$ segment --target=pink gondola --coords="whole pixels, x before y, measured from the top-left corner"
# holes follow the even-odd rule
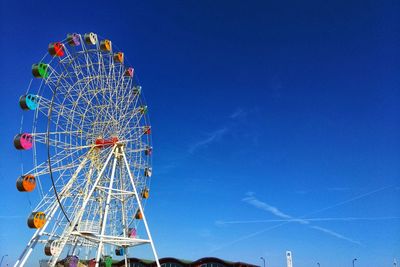
[[[21,150],[28,150],[32,148],[33,144],[32,142],[33,138],[31,134],[25,133],[21,133],[23,134],[17,134],[14,138],[14,145],[16,149]]]

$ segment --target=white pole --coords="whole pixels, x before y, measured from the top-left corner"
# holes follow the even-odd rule
[[[109,208],[112,192],[116,166],[117,162],[117,155],[114,155],[114,158],[113,163],[111,176],[108,190],[108,194],[106,202],[105,210],[104,215],[102,219],[102,225],[100,237],[100,241],[97,253],[96,260],[96,267],[100,266],[99,265],[99,261],[102,253],[101,254],[103,247],[103,242],[106,226]],[[117,148],[114,152],[115,154],[119,152]]]
[[[121,147],[122,155],[124,159],[125,164],[128,172],[129,177],[133,187],[135,195],[139,208],[140,211],[143,216],[143,219],[145,227],[150,243],[154,256],[157,266],[158,267],[160,267],[160,265],[153,241],[151,236],[147,222],[138,194],[133,177],[131,173],[129,165],[127,160],[125,154],[123,147]]]

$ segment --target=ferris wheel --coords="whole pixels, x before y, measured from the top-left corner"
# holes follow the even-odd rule
[[[107,264],[113,255],[124,257],[127,266],[127,248],[149,243],[156,262],[160,267],[157,255],[144,212],[145,201],[149,198],[149,185],[152,174],[151,161],[152,148],[151,139],[151,128],[142,91],[132,67],[126,67],[124,53],[115,48],[111,41],[107,39],[100,40],[95,33],[78,34],[68,34],[65,40],[49,44],[47,54],[36,64],[31,65],[33,77],[25,94],[20,97],[19,104],[23,111],[23,121],[20,133],[14,137],[14,145],[25,159],[28,149],[33,152],[33,165],[17,179],[17,190],[25,194],[35,194],[38,204],[33,209],[27,220],[27,226],[36,230],[14,266],[24,266],[35,248],[42,247],[48,266],[54,266],[62,259],[69,264],[64,266],[76,266],[78,260],[85,259],[89,266],[99,266],[100,262]]]

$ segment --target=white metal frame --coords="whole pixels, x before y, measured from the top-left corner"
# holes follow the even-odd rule
[[[141,190],[149,188],[150,179],[142,173],[147,168],[151,168],[151,157],[143,153],[151,147],[151,137],[143,132],[144,127],[150,126],[148,116],[144,113],[145,102],[141,95],[141,88],[135,78],[124,76],[125,65],[114,62],[113,51],[100,51],[99,40],[93,45],[88,45],[80,36],[80,46],[70,47],[66,40],[62,41],[64,46],[65,57],[48,59],[48,78],[31,80],[27,93],[34,93],[39,99],[39,106],[33,114],[32,135],[34,140],[33,153],[34,167],[28,173],[36,176],[38,184],[38,197],[40,201],[33,211],[43,211],[47,216],[47,221],[43,228],[37,229],[14,266],[24,266],[37,244],[57,240],[60,251],[49,258],[49,265],[54,266],[63,254],[77,255],[82,247],[95,254],[97,266],[104,249],[109,250],[114,247],[131,247],[144,244],[150,244],[158,267],[158,258],[144,212],[145,199],[141,195]],[[128,238],[128,227],[138,228],[142,224],[132,216],[138,210],[142,212],[145,238]],[[79,224],[86,222],[100,225],[100,233],[90,233],[79,231]],[[67,216],[65,218],[49,182],[49,174],[53,175],[61,204]],[[112,136],[118,136],[118,142],[102,147],[96,146],[96,137],[109,141]],[[47,160],[43,159],[48,143],[51,153],[51,174]],[[42,126],[48,121],[49,132]],[[127,252],[123,258],[127,266]],[[47,55],[42,58],[41,62],[46,62]]]

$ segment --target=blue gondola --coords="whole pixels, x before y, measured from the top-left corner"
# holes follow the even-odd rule
[[[118,248],[115,250],[115,254],[118,256],[121,256],[125,255],[125,249],[123,248]]]
[[[19,101],[20,107],[24,110],[35,110],[38,106],[39,98],[35,95],[31,94],[27,94],[20,97]]]

